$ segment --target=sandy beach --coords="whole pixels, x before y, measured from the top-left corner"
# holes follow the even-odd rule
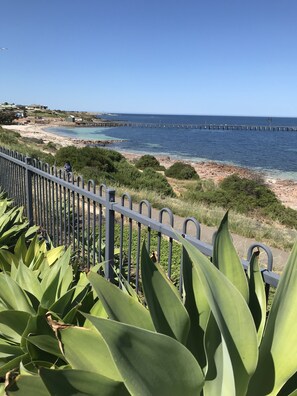
[[[197,162],[183,161],[192,165],[201,178],[210,179],[217,183],[227,176],[236,173],[244,177],[254,177],[261,176],[284,205],[297,210],[297,184],[295,181],[272,178],[264,174],[252,172],[246,168],[212,162]],[[51,124],[45,124],[39,125],[33,124],[31,125],[16,125],[2,126],[6,129],[18,131],[21,135],[26,137],[42,139],[45,143],[52,142],[63,147],[71,145],[82,147],[87,144],[94,143],[105,145],[111,141],[102,141],[74,139],[69,137],[60,136],[45,130],[55,125]],[[167,168],[177,161],[169,157],[159,156],[155,157],[161,162],[159,163]],[[121,152],[128,160],[132,161],[140,157],[142,155],[140,154]]]

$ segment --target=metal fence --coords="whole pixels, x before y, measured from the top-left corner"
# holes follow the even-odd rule
[[[195,218],[191,217],[184,219],[181,231],[174,230],[174,215],[167,207],[156,212],[146,199],[134,205],[129,194],[124,194],[116,199],[116,191],[103,184],[97,186],[93,180],[85,182],[81,176],[75,176],[55,167],[7,149],[0,148],[0,187],[6,191],[9,197],[13,198],[16,205],[24,206],[26,215],[31,223],[39,225],[42,233],[49,236],[54,245],[63,244],[67,246],[72,246],[82,265],[88,268],[98,262],[105,262],[105,276],[112,281],[118,272],[120,273],[139,290],[141,249],[144,242],[152,258],[160,263],[166,269],[168,277],[172,279],[179,287],[181,292],[181,266],[183,254],[181,246],[177,241],[176,233],[182,235],[207,256],[212,256],[212,245],[200,240],[200,224]],[[248,248],[247,259],[249,259],[254,249],[259,248],[267,254],[267,268],[263,270],[263,277],[268,289],[270,285],[277,287],[279,276],[272,271],[273,258],[270,248],[260,243],[255,243]],[[248,264],[248,260],[242,259],[242,264],[246,270]]]

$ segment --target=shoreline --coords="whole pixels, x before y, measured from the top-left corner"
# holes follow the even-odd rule
[[[268,186],[276,195],[284,205],[297,210],[297,182],[293,180],[283,179],[269,176],[263,172],[259,172],[238,166],[219,163],[214,161],[193,162],[193,161],[175,159],[168,156],[154,154],[161,164],[167,168],[176,162],[183,162],[192,165],[200,177],[212,180],[218,184],[222,179],[235,173],[243,177],[252,178],[262,178]],[[45,143],[52,142],[63,147],[71,145],[78,147],[83,147],[90,144],[96,144],[104,147],[115,142],[119,142],[121,140],[86,140],[73,138],[66,136],[62,136],[48,131],[45,129],[60,125],[46,124],[39,125],[33,124],[31,125],[7,125],[1,126],[5,129],[12,130],[19,132],[22,137],[35,138],[42,139]],[[117,151],[121,153],[128,161],[133,161],[145,154],[122,151],[117,148]]]
[[[31,124],[33,125],[2,125],[2,129],[12,130],[20,133],[22,137],[42,139],[45,143],[52,142],[61,146],[61,147],[65,147],[71,145],[78,147],[83,147],[90,144],[95,144],[105,146],[109,144],[121,142],[124,140],[117,139],[97,140],[73,138],[66,136],[59,135],[52,132],[45,130],[48,128],[52,128],[58,125],[49,124],[37,125]]]

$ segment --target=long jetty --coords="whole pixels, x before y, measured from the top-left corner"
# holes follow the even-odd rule
[[[125,122],[119,121],[117,122],[104,122],[78,125],[78,126],[89,127],[120,127],[143,128],[151,128],[160,129],[164,128],[171,129],[189,129],[212,130],[237,130],[260,131],[288,131],[297,132],[297,126],[290,126],[258,125],[243,125],[221,124],[180,124],[158,123],[147,123]]]

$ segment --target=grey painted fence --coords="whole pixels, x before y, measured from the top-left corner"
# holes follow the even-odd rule
[[[13,198],[16,205],[24,206],[26,215],[32,224],[40,225],[41,233],[49,236],[54,245],[63,244],[67,246],[71,246],[80,259],[82,265],[88,268],[98,262],[105,262],[105,276],[113,281],[115,274],[114,268],[139,290],[141,247],[144,242],[153,259],[161,263],[166,270],[169,277],[181,288],[181,274],[180,270],[183,254],[181,247],[177,240],[176,232],[187,239],[205,255],[212,257],[212,245],[204,242],[200,239],[200,224],[196,219],[191,217],[184,219],[182,230],[174,230],[174,216],[168,208],[161,209],[158,213],[158,220],[152,217],[152,206],[148,201],[144,200],[134,205],[128,193],[117,198],[115,190],[110,188],[103,184],[97,185],[91,180],[85,182],[81,176],[77,177],[35,159],[29,158],[10,150],[0,148],[0,187],[6,191],[9,197]],[[277,287],[279,276],[272,271],[273,258],[271,251],[268,247],[260,243],[254,243],[247,252],[247,258],[250,258],[253,250],[258,248],[263,250],[267,256],[267,268],[263,270],[263,277],[269,291],[269,285]],[[242,259],[242,264],[246,270],[248,264],[248,260]],[[189,226],[196,231],[188,233]]]

